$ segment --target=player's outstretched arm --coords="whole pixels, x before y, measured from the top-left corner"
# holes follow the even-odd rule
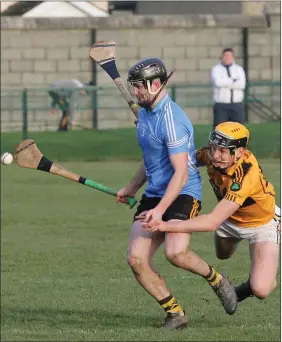
[[[201,215],[195,218],[183,221],[173,221],[167,222],[159,221],[153,225],[149,223],[145,222],[142,225],[145,230],[153,231],[157,230],[161,231],[174,232],[184,232],[188,233],[197,232],[205,232],[214,231],[227,219],[234,213],[237,211],[240,205],[234,202],[228,201],[230,200],[222,199],[217,205],[209,214]]]

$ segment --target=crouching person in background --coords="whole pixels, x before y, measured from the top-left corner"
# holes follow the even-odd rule
[[[58,131],[66,131],[72,127],[72,120],[73,114],[75,107],[80,95],[85,95],[86,91],[82,88],[86,87],[83,83],[75,79],[70,80],[62,80],[54,82],[50,86],[51,89],[48,92],[48,93],[52,100],[51,107],[51,114],[54,114],[56,111],[56,106],[61,110],[62,114],[58,127]]]

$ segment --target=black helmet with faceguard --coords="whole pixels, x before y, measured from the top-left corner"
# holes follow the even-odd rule
[[[143,91],[143,96],[142,100],[138,99],[139,106],[147,109],[151,108],[151,106],[155,101],[161,92],[161,91],[166,84],[168,79],[166,68],[164,64],[160,59],[156,58],[147,58],[138,62],[132,67],[129,69],[127,82],[128,81],[129,88],[133,96],[135,96],[134,91],[134,87],[142,89],[138,92]],[[159,79],[161,84],[158,90],[154,91],[151,88],[153,80]],[[153,100],[150,96],[154,95]]]
[[[167,79],[167,73],[166,68],[164,64],[160,59],[156,58],[147,58],[138,62],[130,68],[128,74],[128,79],[126,80],[132,84],[136,82],[142,82],[144,85],[146,89],[147,87],[147,81],[151,81],[150,82],[154,79],[159,78],[161,82],[162,83],[166,81]]]

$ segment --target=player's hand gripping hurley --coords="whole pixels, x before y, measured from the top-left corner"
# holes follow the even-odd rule
[[[101,184],[94,181],[81,176],[58,165],[47,159],[40,151],[32,139],[26,139],[21,142],[16,148],[16,152],[14,156],[15,161],[18,166],[25,168],[35,169],[46,172],[63,177],[68,179],[82,184],[111,195],[116,197],[117,192]],[[138,201],[133,197],[127,197],[129,208],[133,208]]]

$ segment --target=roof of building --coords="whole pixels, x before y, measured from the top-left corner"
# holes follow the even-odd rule
[[[15,1],[5,2],[1,1],[1,15],[14,16],[20,16],[33,18],[40,17],[85,17],[105,17],[109,16],[108,9],[108,1],[95,2],[93,1],[57,1],[53,2],[47,1]]]

